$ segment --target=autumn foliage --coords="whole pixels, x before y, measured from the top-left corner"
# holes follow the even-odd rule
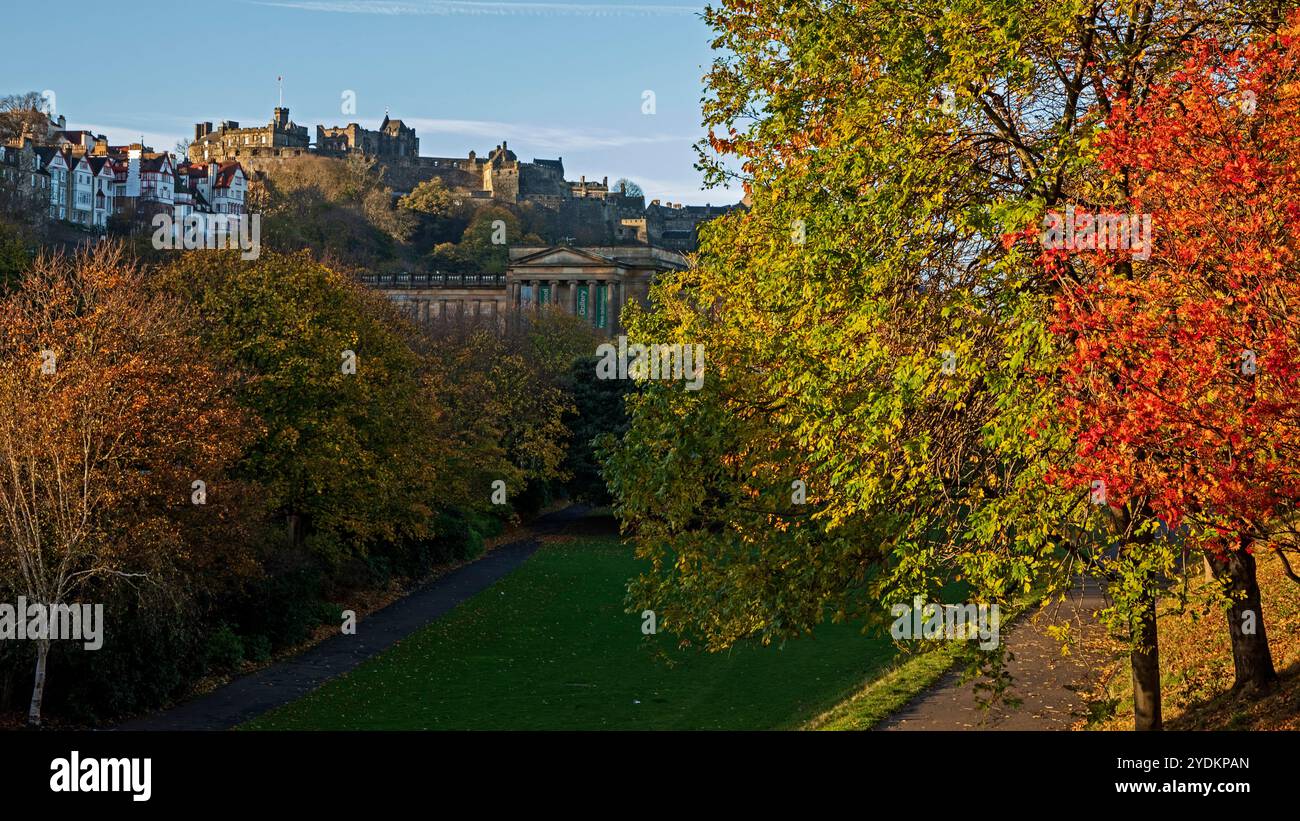
[[[69,604],[89,595],[100,601],[116,586],[165,587],[217,560],[238,566],[241,544],[220,544],[223,556],[204,554],[203,526],[186,521],[194,481],[218,483],[257,424],[233,402],[231,379],[191,340],[189,320],[114,246],[103,251],[40,258],[22,278],[21,287],[0,304],[0,549],[0,575],[6,587],[39,603]],[[39,724],[49,640],[37,642],[37,671],[29,718]],[[207,528],[221,521],[223,513],[215,504]]]
[[[1124,250],[1085,253],[1085,273],[1064,276],[1054,331],[1073,340],[1072,355],[1065,365],[1066,409],[1079,439],[1079,460],[1064,473],[1071,482],[1105,481],[1108,500],[1116,505],[1139,496],[1172,528],[1192,517],[1215,528],[1213,539],[1242,534],[1267,541],[1267,523],[1288,507],[1300,491],[1297,413],[1300,396],[1300,335],[1295,322],[1300,285],[1297,184],[1300,180],[1300,43],[1287,33],[1228,55],[1210,43],[1200,43],[1181,69],[1139,106],[1120,106],[1102,142],[1101,163],[1108,172],[1131,177],[1133,195],[1125,210],[1151,214],[1158,231],[1151,261],[1132,261]]]
[[[1102,494],[1093,501],[1129,511],[1137,519],[1152,515],[1178,534],[1185,549],[1203,551],[1233,597],[1228,618],[1238,656],[1238,685],[1258,685],[1273,678],[1254,578],[1254,553],[1273,549],[1289,567],[1292,519],[1300,493],[1300,244],[1296,234],[1300,210],[1300,28],[1294,27],[1235,51],[1208,40],[1194,44],[1180,68],[1139,104],[1120,102],[1100,140],[1100,168],[1127,185],[1132,197],[1119,210],[1150,214],[1157,231],[1150,260],[1134,259],[1126,250],[1096,249],[1081,252],[1068,264],[1046,255],[1061,282],[1053,331],[1071,345],[1063,368],[1061,417],[1077,442],[1076,459],[1055,472],[1054,480]],[[1263,655],[1242,658],[1249,645]]]
[[[100,602],[106,607],[105,645],[93,653],[63,642],[0,642],[0,687],[15,707],[36,673],[28,720],[42,720],[47,660],[54,671],[49,704],[60,718],[94,721],[180,697],[199,675],[230,672],[302,641],[324,622],[337,628],[342,602],[475,556],[517,511],[534,512],[564,473],[569,365],[592,347],[589,326],[568,317],[543,317],[502,330],[478,323],[435,333],[405,320],[387,299],[307,255],[264,252],[257,261],[212,251],[181,254],[145,269],[110,240],[71,256],[45,256],[29,267],[0,306],[0,599],[50,603]],[[492,504],[493,482],[505,481],[510,504]]]
[[[717,35],[703,112],[709,137],[699,148],[711,182],[743,182],[752,207],[708,226],[696,266],[656,283],[649,310],[630,317],[630,336],[707,344],[710,382],[695,396],[655,385],[629,399],[630,430],[607,466],[619,513],[651,568],[631,586],[631,605],[656,608],[662,623],[714,649],[804,636],[827,619],[873,618],[914,594],[936,595],[953,579],[968,585],[970,600],[1009,603],[1038,589],[1054,602],[1083,574],[1106,584],[1105,622],[1132,651],[1135,686],[1151,707],[1137,726],[1160,727],[1155,602],[1209,557],[1226,598],[1220,600],[1248,679],[1267,681],[1272,665],[1257,653],[1265,632],[1250,562],[1263,547],[1284,548],[1297,486],[1293,426],[1297,370],[1294,306],[1295,143],[1294,26],[1285,27],[1277,6],[1132,3],[1088,6],[921,2],[797,6],[763,1],[722,3],[705,14]],[[1068,206],[1087,213],[1150,214],[1156,242],[1150,256],[1073,246],[1044,253],[1039,225]],[[791,482],[804,483],[807,498],[792,501]],[[1092,505],[1094,481],[1106,504]]]

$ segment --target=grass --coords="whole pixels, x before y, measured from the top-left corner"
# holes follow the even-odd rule
[[[917,694],[939,680],[952,666],[958,658],[961,648],[955,644],[947,644],[936,650],[909,657],[884,675],[868,684],[857,693],[807,723],[804,729],[817,730],[868,730],[903,707]]]
[[[824,625],[813,638],[788,642],[784,647],[741,646],[717,655],[679,647],[671,635],[642,636],[640,617],[624,612],[624,585],[640,568],[630,549],[611,537],[548,542],[516,572],[402,642],[304,698],[244,725],[251,729],[792,729],[804,726],[889,669],[898,651],[888,637],[864,636],[858,624]],[[909,674],[890,683],[892,699],[906,701],[925,677]]]
[[[901,709],[917,695],[937,682],[960,660],[965,647],[960,643],[948,642],[931,651],[899,656],[894,666],[882,675],[868,682],[857,692],[808,722],[804,728],[811,730],[867,730]],[[1037,586],[1003,611],[1002,631],[1008,630],[1017,618],[1028,609],[1042,600],[1046,590]],[[957,593],[966,589],[961,584],[953,584],[944,590],[943,600],[951,602],[961,598]]]

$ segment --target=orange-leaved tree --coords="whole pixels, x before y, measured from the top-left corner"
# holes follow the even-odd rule
[[[187,541],[177,522],[238,455],[247,421],[228,395],[228,377],[211,364],[177,309],[113,243],[73,255],[40,257],[23,275],[16,290],[0,304],[0,585],[41,607],[67,606],[86,593],[101,594],[117,582],[148,585],[171,577],[176,564],[186,561]],[[51,635],[46,631],[36,641],[36,669],[28,722],[39,725]]]

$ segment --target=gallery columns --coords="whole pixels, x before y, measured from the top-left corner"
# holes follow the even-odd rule
[[[618,325],[618,315],[625,301],[625,285],[617,276],[600,275],[581,277],[559,275],[543,277],[530,277],[514,279],[508,284],[508,303],[517,313],[527,307],[536,311],[541,305],[541,288],[546,287],[549,292],[547,303],[560,307],[571,315],[580,316],[585,312],[586,319],[595,326],[603,317],[605,329],[615,332]],[[602,285],[604,294],[604,305],[598,306]]]

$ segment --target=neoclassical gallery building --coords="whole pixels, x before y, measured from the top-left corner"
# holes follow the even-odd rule
[[[551,304],[585,319],[612,336],[620,332],[618,324],[622,308],[632,298],[644,303],[650,284],[661,272],[686,269],[686,260],[679,252],[650,246],[577,247],[560,245],[545,247],[511,247],[506,274],[444,274],[380,276],[363,277],[363,281],[387,294],[418,321],[433,321],[455,317],[484,317],[503,321],[509,316]]]

